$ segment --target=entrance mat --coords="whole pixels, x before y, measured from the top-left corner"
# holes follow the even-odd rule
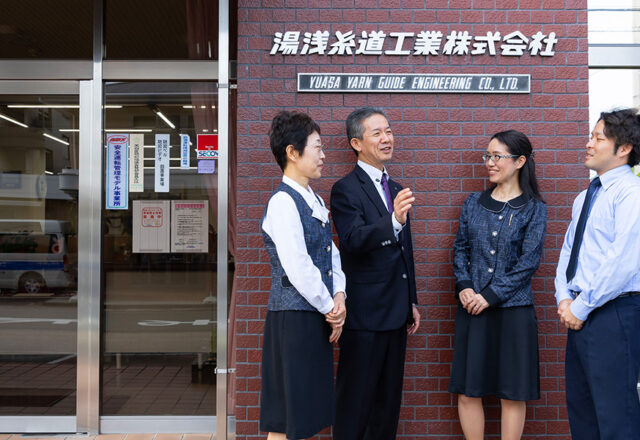
[[[69,389],[45,388],[35,389],[37,388],[0,388],[0,407],[51,407],[63,399],[71,394],[75,390]]]

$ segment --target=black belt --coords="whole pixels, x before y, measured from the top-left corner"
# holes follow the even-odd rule
[[[628,292],[624,292],[617,296],[618,298],[622,297],[626,297],[636,295],[640,295],[640,291],[630,291]],[[573,298],[574,300],[581,292],[571,290],[569,291]]]
[[[618,298],[621,297],[626,297],[636,295],[640,295],[640,292],[638,291],[631,291],[629,292],[625,292],[619,295]]]

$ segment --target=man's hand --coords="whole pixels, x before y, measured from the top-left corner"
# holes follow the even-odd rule
[[[471,288],[467,288],[462,290],[459,294],[459,298],[462,305],[466,310],[467,304],[472,300],[473,296],[477,293]]]
[[[565,325],[569,329],[576,331],[581,329],[584,323],[585,322],[574,316],[570,307],[572,300],[567,299],[562,301],[559,306],[558,313],[560,315],[560,319],[561,323]],[[564,305],[562,304],[568,302]]]
[[[412,205],[415,200],[413,196],[412,192],[409,188],[405,188],[398,193],[393,202],[394,214],[395,217],[398,222],[403,225],[406,223],[407,218],[407,214]]]
[[[475,293],[467,304],[466,308],[467,312],[473,315],[478,315],[487,308],[489,307],[489,303],[486,300],[481,294]]]
[[[562,316],[562,314],[566,308],[570,307],[570,306],[573,301],[572,299],[564,299],[559,303],[557,313],[560,316]]]
[[[420,325],[420,319],[421,317],[419,312],[416,306],[412,304],[412,310],[413,322],[407,329],[408,335],[412,335],[412,334],[416,333]]]
[[[334,296],[334,308],[328,313],[325,316],[326,321],[333,327],[343,327],[346,317],[346,313],[345,296],[344,292],[337,292]]]

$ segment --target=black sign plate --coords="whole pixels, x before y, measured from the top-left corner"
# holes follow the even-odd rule
[[[525,74],[387,74],[298,73],[297,92],[334,93],[494,93],[530,93],[530,75]]]

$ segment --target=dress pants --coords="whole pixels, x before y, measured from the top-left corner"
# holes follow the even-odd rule
[[[640,403],[637,388],[638,377],[640,373],[640,295],[615,298],[592,312],[585,322],[581,330],[568,332],[566,356],[566,392],[568,411],[572,438],[578,440],[640,440]]]
[[[340,339],[340,356],[337,374],[336,395],[336,415],[333,440],[393,440],[396,436],[401,402],[407,335],[407,330],[405,326],[396,330],[376,332],[344,329]]]

